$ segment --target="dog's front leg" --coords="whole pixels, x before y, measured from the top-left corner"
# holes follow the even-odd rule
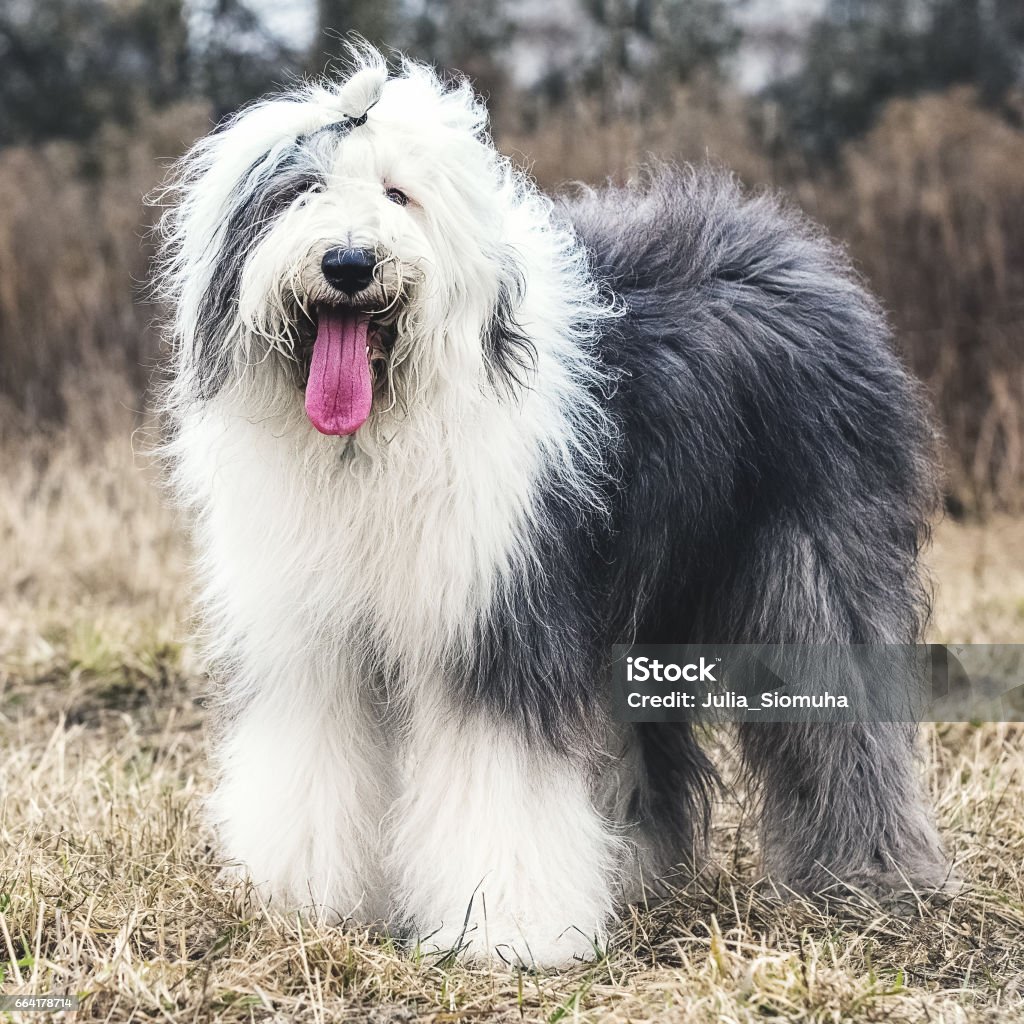
[[[405,766],[404,789],[396,810],[393,836],[394,875],[399,887],[401,919],[410,937],[424,952],[455,950],[469,957],[533,966],[565,966],[577,959],[592,958],[603,939],[613,902],[611,885],[620,845],[593,806],[586,769],[539,738],[531,743],[513,729],[481,711],[473,711],[465,718],[417,715]]]
[[[275,910],[299,910],[334,922],[349,918],[370,923],[383,919],[386,911],[379,848],[380,819],[391,798],[385,738],[367,704],[342,680],[332,679],[333,687],[309,685],[316,673],[298,658],[292,665],[296,676],[266,687],[227,719],[216,750],[220,777],[209,806],[224,854],[239,868],[238,873],[253,880]]]

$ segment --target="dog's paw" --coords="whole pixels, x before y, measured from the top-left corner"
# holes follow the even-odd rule
[[[785,902],[800,900],[835,911],[845,907],[876,906],[895,916],[916,916],[925,906],[940,907],[953,900],[962,889],[962,881],[950,873],[929,872],[918,877],[910,877],[902,872],[848,872],[841,879],[835,875],[824,875],[781,882],[768,878],[755,887],[758,894],[767,899],[779,899]]]
[[[577,927],[525,926],[511,917],[497,920],[474,920],[464,925],[445,926],[416,940],[415,945],[421,955],[430,958],[450,958],[472,963],[488,963],[494,966],[528,969],[565,969],[596,958],[602,954],[602,932],[597,928],[590,934]]]

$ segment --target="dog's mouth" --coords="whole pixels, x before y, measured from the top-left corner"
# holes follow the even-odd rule
[[[302,375],[305,382],[305,409],[314,427],[323,434],[340,436],[353,434],[369,418],[375,391],[386,382],[388,356],[394,342],[390,327],[367,310],[351,306],[319,304],[307,323],[301,324],[299,353]]]

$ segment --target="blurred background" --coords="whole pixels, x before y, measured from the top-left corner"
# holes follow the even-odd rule
[[[114,406],[119,429],[146,411],[146,387],[159,356],[157,310],[145,297],[156,212],[143,203],[174,157],[219,118],[263,91],[329,67],[349,31],[470,76],[489,101],[497,143],[551,189],[568,180],[622,179],[651,153],[687,162],[708,159],[731,166],[748,187],[779,186],[848,245],[856,264],[888,307],[904,357],[929,388],[945,440],[947,507],[955,518],[1022,509],[1024,491],[1024,4],[1016,0],[277,0],[4,0],[0,5],[0,429],[4,443],[32,444],[56,428],[98,439]]]
[[[751,187],[780,186],[843,241],[891,313],[903,354],[930,389],[945,437],[948,506],[957,515],[1021,507],[1024,479],[1024,5],[1018,0],[284,0],[6,0],[0,7],[0,395],[4,431],[42,430],[68,416],[69,391],[90,390],[140,409],[159,345],[145,291],[155,213],[141,199],[159,183],[169,161],[221,116],[268,89],[329,66],[350,31],[470,76],[489,101],[497,143],[551,188],[571,179],[623,178],[651,153],[680,160],[725,162]]]

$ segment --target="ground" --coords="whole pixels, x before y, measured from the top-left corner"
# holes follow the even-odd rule
[[[929,725],[923,736],[924,759],[944,838],[966,887],[947,904],[886,908],[855,897],[828,910],[773,900],[759,887],[752,831],[739,793],[726,794],[716,816],[713,868],[705,879],[657,905],[631,910],[600,960],[558,974],[492,973],[425,957],[408,959],[383,938],[273,917],[244,888],[223,883],[200,809],[209,778],[204,745],[203,675],[187,642],[190,594],[181,528],[153,485],[146,431],[132,432],[132,416],[102,401],[72,403],[68,426],[55,434],[0,443],[5,482],[0,504],[0,967],[3,992],[75,991],[84,1000],[77,1019],[120,1021],[411,1021],[762,1022],[1009,1022],[1024,1019],[1024,724]],[[942,523],[929,559],[938,585],[934,638],[964,642],[1024,640],[1024,519],[997,518],[984,524]]]

